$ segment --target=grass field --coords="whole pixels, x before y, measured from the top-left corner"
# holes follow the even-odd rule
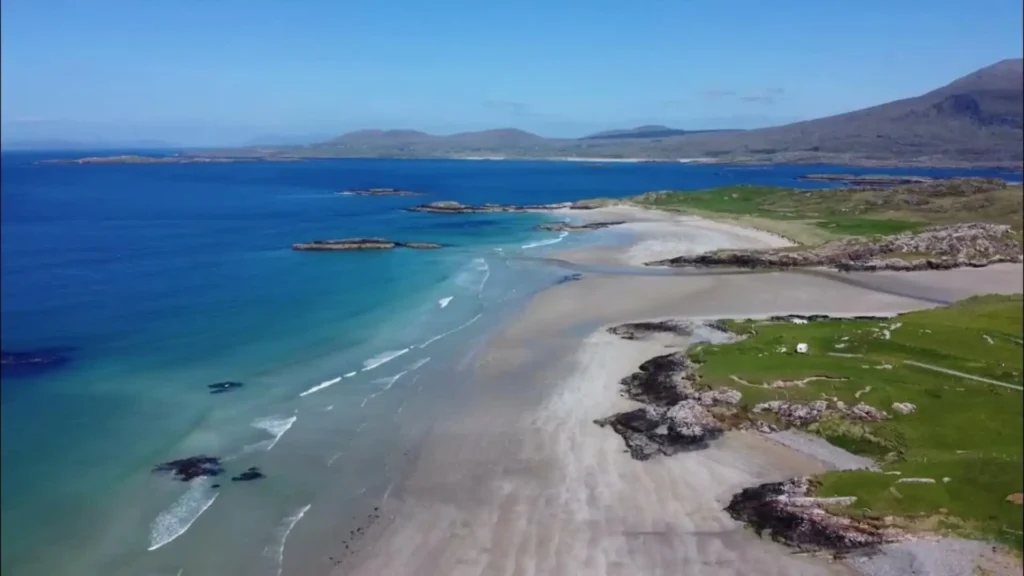
[[[777,233],[803,244],[817,244],[837,237],[855,235],[888,235],[933,225],[966,222],[986,222],[1010,225],[1020,232],[1024,218],[1024,203],[1021,186],[1001,184],[997,181],[967,180],[947,180],[885,189],[838,188],[812,191],[760,186],[735,186],[695,192],[650,192],[630,199],[635,203],[652,208],[681,211],[735,221]]]
[[[851,452],[874,457],[888,474],[867,471],[835,472],[821,476],[820,495],[858,496],[858,502],[845,513],[900,516],[912,527],[954,531],[960,534],[1000,541],[1022,549],[1022,506],[1005,501],[1009,495],[1024,492],[1024,394],[1020,390],[972,380],[907,364],[914,361],[1021,387],[1022,383],[1022,325],[1024,318],[1022,295],[974,297],[944,308],[915,312],[884,320],[833,320],[803,324],[751,321],[729,323],[732,330],[749,336],[736,344],[696,346],[689,354],[700,364],[701,386],[735,388],[744,393],[741,409],[746,410],[758,402],[775,399],[811,401],[830,396],[852,405],[861,402],[889,412],[891,419],[876,423],[855,422],[838,418],[824,419],[808,429]],[[904,416],[890,408],[895,401],[915,404],[917,410]],[[899,478],[935,478],[935,484],[897,483]],[[764,385],[780,381],[809,380],[802,384],[773,388]],[[808,354],[793,353],[797,343],[809,343]]]

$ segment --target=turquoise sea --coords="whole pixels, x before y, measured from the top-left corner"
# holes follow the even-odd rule
[[[625,241],[611,231],[571,237],[532,229],[548,215],[436,215],[405,212],[402,207],[433,200],[529,204],[635,194],[653,189],[695,189],[737,183],[811,186],[794,178],[808,172],[872,173],[850,167],[746,167],[538,162],[353,160],[195,165],[39,165],[41,159],[78,154],[3,153],[2,164],[2,339],[4,352],[53,352],[68,360],[60,365],[2,375],[2,575],[271,575],[309,572],[327,565],[322,553],[367,528],[414,458],[418,440],[473,389],[473,363],[490,335],[533,294],[560,281],[570,272],[536,257],[584,243]],[[288,248],[297,241],[360,236],[444,243],[444,250],[365,253],[299,253]],[[151,471],[159,462],[201,454],[223,458],[225,475],[183,482]],[[356,187],[396,187],[424,192],[426,197],[354,197],[335,194]],[[229,479],[255,465],[266,477],[246,483]],[[208,385],[226,380],[244,384],[223,394],[211,394]],[[947,176],[963,171],[888,170],[884,172]]]

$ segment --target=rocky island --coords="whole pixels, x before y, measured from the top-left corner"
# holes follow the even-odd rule
[[[422,196],[426,194],[422,193],[392,188],[371,188],[369,189],[363,189],[347,190],[337,193],[338,195],[361,196],[400,196],[404,197],[417,196]]]
[[[438,249],[444,246],[440,244],[425,242],[403,242],[379,238],[353,238],[349,239],[325,240],[317,240],[309,242],[292,244],[292,249],[298,251],[351,251],[374,250],[388,250],[396,248],[423,249]]]
[[[585,210],[596,208],[597,204],[589,201],[531,205],[504,205],[494,204],[468,205],[453,201],[438,201],[406,208],[405,210],[415,212],[421,212],[441,214],[495,213],[509,213],[540,212],[564,209]]]

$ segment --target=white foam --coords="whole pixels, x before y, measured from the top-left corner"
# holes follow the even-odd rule
[[[566,237],[569,233],[562,231],[564,232],[560,232],[558,237],[552,239],[542,240],[534,242],[521,246],[522,249],[528,249],[542,246],[549,245],[559,242]]]
[[[467,327],[482,317],[482,312],[465,323],[449,331],[433,337],[421,344],[417,345],[419,348],[423,348],[432,343],[451,334]]]
[[[347,378],[355,376],[358,373],[354,371],[353,371],[343,375],[344,378]]]
[[[484,258],[475,258],[455,277],[455,283],[462,287],[476,292],[481,293],[490,275],[490,269],[488,264]]]
[[[417,369],[421,367],[431,360],[429,356],[421,359],[417,360],[406,367],[406,371],[412,371]]]
[[[304,392],[300,393],[300,397],[306,396],[333,385],[341,381],[343,377],[337,377],[332,379],[324,381],[317,385],[312,387]]]
[[[441,298],[438,302],[439,306],[443,309],[444,308],[450,303],[453,298],[453,297],[448,296],[450,297]]]
[[[309,503],[298,510],[292,515],[284,518],[274,534],[279,537],[279,542],[265,548],[264,554],[274,559],[277,565],[277,574],[281,576],[283,569],[284,550],[288,535],[311,507]]]
[[[173,504],[157,516],[150,524],[149,551],[155,550],[169,543],[185,533],[201,514],[209,508],[220,494],[209,486],[213,483],[209,477],[202,477],[191,481],[188,490]]]
[[[399,373],[391,377],[377,379],[372,381],[373,383],[380,384],[384,384],[384,386],[376,392],[364,398],[361,404],[361,407],[365,407],[368,401],[378,396],[389,389],[404,375],[408,373],[408,369]]]
[[[396,350],[386,351],[369,359],[364,362],[362,371],[366,371],[371,370],[409,351],[409,348],[401,350]]]
[[[272,417],[258,419],[252,422],[251,426],[264,430],[274,437],[270,440],[259,443],[252,447],[264,447],[267,451],[271,450],[285,433],[290,429],[297,419],[297,415],[286,418]]]

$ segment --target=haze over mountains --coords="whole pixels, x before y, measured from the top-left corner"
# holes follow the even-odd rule
[[[1003,60],[925,94],[843,114],[775,127],[751,130],[689,131],[659,125],[601,132],[578,139],[551,139],[513,128],[506,128],[448,135],[434,135],[412,130],[361,130],[310,146],[223,151],[230,154],[293,155],[308,157],[461,157],[484,156],[519,157],[586,157],[662,159],[711,158],[722,161],[829,162],[899,162],[997,164],[1020,164],[1024,159],[1024,59]]]

